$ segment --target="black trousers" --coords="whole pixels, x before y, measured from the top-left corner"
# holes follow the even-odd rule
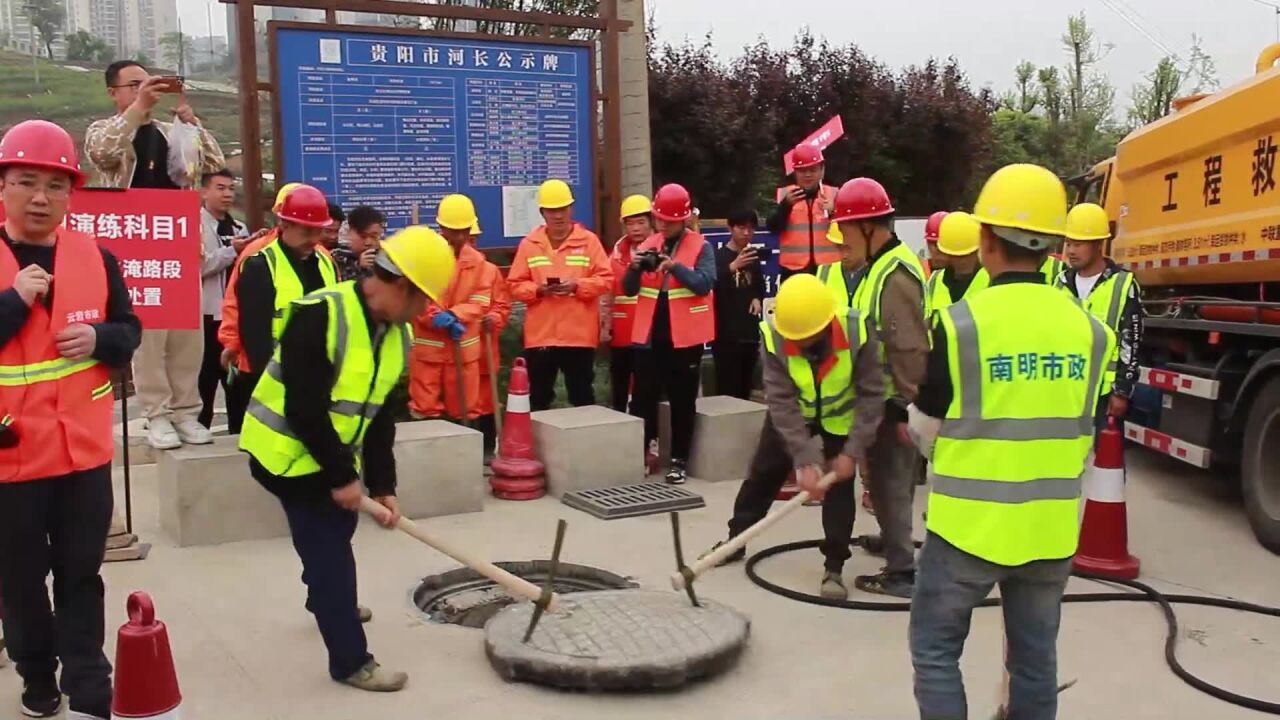
[[[659,436],[657,405],[664,393],[671,405],[671,456],[673,460],[687,461],[690,453],[696,410],[696,402],[700,381],[700,366],[703,349],[701,345],[676,349],[669,346],[662,346],[634,349],[636,383],[633,414],[645,420],[645,445]]]
[[[594,405],[594,349],[578,347],[540,347],[526,349],[525,356],[529,367],[531,411],[548,410],[555,397],[555,382],[558,373],[563,373],[569,402],[574,407]]]
[[[229,378],[226,390],[226,408],[228,428],[228,433],[232,435],[238,435],[241,431],[245,414],[259,375],[240,372],[236,372],[234,378]]]
[[[29,482],[0,483],[0,593],[4,608],[3,628],[8,650],[20,675],[28,682],[51,682],[62,662],[61,690],[69,697],[71,710],[108,718],[112,696],[111,667],[103,651],[105,632],[103,580],[100,575],[113,508],[110,464],[93,469]],[[52,574],[52,608],[46,580]]]
[[[753,387],[755,370],[759,353],[759,342],[726,342],[713,345],[713,355],[716,378],[716,393],[749,400]]]
[[[631,347],[619,347],[615,346],[610,348],[611,402],[611,406],[615,411],[626,413],[634,403],[629,403],[634,373],[634,361],[635,349]]]
[[[486,415],[477,416],[473,424],[474,428],[482,433],[482,445],[484,456],[490,456],[495,452],[497,440],[497,433],[495,415],[490,414]]]
[[[733,516],[728,524],[730,537],[736,536],[765,517],[781,488],[795,465],[783,440],[774,427],[771,416],[767,416],[748,474],[736,497]],[[828,491],[822,506],[822,520],[825,538],[821,547],[827,571],[840,573],[852,553],[850,547],[853,531],[856,507],[855,481],[847,481],[833,484]],[[831,459],[840,453],[848,438],[822,433],[824,459]]]
[[[344,510],[326,498],[322,500],[281,500],[288,522],[294,546],[303,566],[302,579],[307,588],[306,608],[314,617],[329,655],[329,673],[334,680],[341,680],[350,677],[372,658],[367,649],[367,640],[358,615],[356,565],[351,542],[357,526],[358,513]]]
[[[198,381],[198,388],[202,403],[202,408],[198,416],[198,421],[207,428],[211,427],[214,411],[217,388],[221,385],[226,395],[227,391],[227,372],[221,367],[220,360],[222,347],[217,337],[220,321],[214,320],[212,316],[207,315],[203,317],[204,337],[204,355]]]

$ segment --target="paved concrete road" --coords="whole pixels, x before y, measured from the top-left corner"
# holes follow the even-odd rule
[[[410,672],[410,687],[399,695],[371,696],[328,681],[320,638],[304,609],[298,562],[287,539],[178,551],[157,528],[154,474],[148,466],[134,472],[138,532],[156,547],[147,561],[106,567],[111,653],[128,591],[142,588],[154,593],[160,617],[169,624],[184,697],[183,717],[277,719],[555,718],[572,719],[677,717],[902,719],[914,716],[905,614],[878,614],[812,607],[774,596],[750,584],[739,566],[714,571],[699,582],[699,592],[747,613],[752,618],[752,636],[740,665],[722,677],[675,693],[618,697],[566,693],[501,682],[484,657],[482,631],[425,623],[411,609],[407,593],[418,577],[449,569],[453,563],[412,540],[365,523],[356,537],[362,599],[377,615],[368,628],[372,649],[384,664]],[[1217,593],[1280,606],[1280,561],[1254,543],[1234,493],[1213,476],[1131,449],[1130,533],[1147,581],[1169,591]],[[1165,670],[1161,651],[1165,628],[1156,609],[1139,603],[1066,607],[1060,647],[1062,677],[1080,679],[1062,698],[1062,718],[1192,720],[1264,717],[1217,701],[1182,684]],[[648,589],[666,589],[673,563],[666,516],[600,522],[548,498],[528,503],[489,502],[484,513],[425,521],[430,528],[496,561],[549,556],[557,516],[570,520],[563,558],[634,576]],[[1280,700],[1273,675],[1280,664],[1280,622],[1212,609],[1182,608],[1182,650],[1188,667],[1239,692]],[[999,674],[1001,640],[997,610],[978,610],[963,665],[974,719],[989,715]],[[708,508],[683,516],[685,546],[694,554],[721,536],[737,485],[692,483],[688,487],[707,496]],[[779,583],[816,590],[822,564],[816,550],[762,563],[762,572]],[[785,520],[768,539],[770,543],[815,537],[819,532],[819,509],[808,508]],[[0,670],[0,716],[15,715],[19,681],[10,669]],[[875,571],[880,562],[858,551],[845,575]],[[875,531],[874,520],[861,514],[857,532]],[[1092,583],[1073,581],[1073,591],[1097,590]],[[254,494],[245,503],[272,503],[266,494]]]

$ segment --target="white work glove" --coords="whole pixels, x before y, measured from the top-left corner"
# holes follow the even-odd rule
[[[925,414],[914,405],[910,404],[907,409],[908,415],[908,432],[913,442],[925,459],[931,460],[934,444],[941,427],[942,421]]]

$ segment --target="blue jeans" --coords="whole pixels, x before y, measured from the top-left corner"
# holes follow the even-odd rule
[[[959,550],[935,534],[929,533],[919,558],[915,591],[910,612],[910,645],[915,674],[914,687],[921,720],[964,720],[968,717],[966,697],[959,664],[974,608],[999,584],[1001,592],[1008,647],[1007,669],[1010,675],[1009,717],[1019,720],[1054,720],[1057,710],[1056,642],[1059,628],[1061,602],[1071,567],[1070,559],[1039,561],[1016,567],[999,566]]]
[[[358,514],[342,509],[327,499],[320,501],[282,501],[295,547],[303,566],[302,580],[307,587],[306,607],[314,616],[329,655],[329,673],[334,680],[344,680],[355,673],[372,658],[367,649],[367,640],[358,615],[356,569],[351,541],[357,526]]]

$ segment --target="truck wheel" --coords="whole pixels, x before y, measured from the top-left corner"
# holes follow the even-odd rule
[[[1274,553],[1280,554],[1280,376],[1268,381],[1256,397],[1249,411],[1243,442],[1241,475],[1244,505],[1252,529],[1261,545]]]

